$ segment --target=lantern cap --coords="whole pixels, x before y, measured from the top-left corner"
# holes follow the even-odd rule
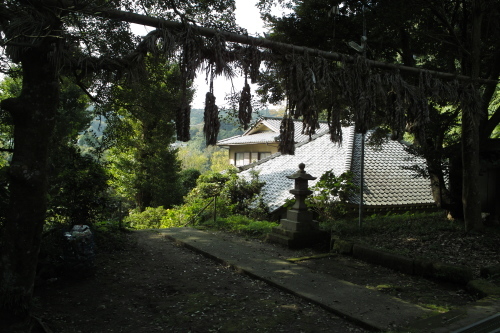
[[[292,179],[314,180],[318,177],[314,177],[309,174],[305,172],[305,165],[304,163],[300,163],[299,166],[299,170],[297,171],[293,174],[289,176],[287,176],[287,178]]]

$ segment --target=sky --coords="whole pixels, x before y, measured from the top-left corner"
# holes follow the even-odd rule
[[[235,0],[236,8],[235,16],[237,24],[246,29],[250,36],[256,36],[263,33],[264,29],[263,22],[260,17],[259,10],[255,6],[258,0]],[[225,104],[225,95],[231,92],[231,86],[233,85],[235,91],[241,91],[244,85],[244,77],[239,77],[233,78],[232,83],[224,78],[220,77],[214,80],[214,94],[216,98],[216,103],[219,107],[219,108]],[[194,86],[196,91],[191,107],[195,109],[204,109],[205,95],[209,90],[209,86],[206,81],[206,73],[200,72],[194,82]],[[254,89],[255,85],[251,85],[251,88]]]

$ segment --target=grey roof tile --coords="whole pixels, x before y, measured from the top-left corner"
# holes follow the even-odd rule
[[[259,170],[259,178],[267,183],[263,189],[263,199],[272,211],[276,210],[284,203],[286,198],[294,197],[288,191],[293,188],[293,181],[285,177],[297,171],[299,163],[304,163],[306,172],[318,178],[317,180],[308,182],[310,186],[314,185],[321,175],[329,170],[333,170],[334,174],[338,175],[350,169],[355,174],[354,181],[359,185],[361,157],[361,134],[354,134],[354,126],[342,128],[344,141],[342,145],[331,143],[328,133],[318,134],[312,140],[296,145],[295,155],[284,155],[277,153],[266,159],[253,164],[239,174],[243,177],[250,178],[250,170]],[[364,205],[371,206],[429,204],[433,204],[429,180],[416,176],[412,171],[403,169],[403,167],[415,164],[425,165],[424,160],[412,156],[404,150],[404,145],[399,142],[389,140],[377,148],[365,144],[365,166]],[[351,203],[359,204],[359,194],[351,198]]]
[[[265,131],[267,132],[262,132],[255,134],[244,136],[237,136],[225,139],[219,140],[216,145],[239,145],[243,144],[266,143],[270,143],[275,142],[279,134],[272,131]]]
[[[431,192],[429,180],[419,177],[412,171],[403,168],[417,164],[421,166],[425,166],[425,160],[412,156],[404,149],[405,145],[397,141],[387,140],[381,147],[376,148],[365,145],[365,168],[364,172],[365,178],[365,185],[364,204],[373,206],[401,204],[430,204],[434,203]],[[355,176],[354,182],[359,185],[360,181],[361,143],[361,134],[357,134],[354,143],[353,155],[356,161],[352,166]],[[352,198],[353,203],[359,203],[359,196]],[[372,132],[369,132],[366,139],[367,140]]]
[[[319,135],[314,139],[309,142],[296,146],[295,155],[283,155],[279,153],[264,162],[260,161],[256,163],[250,168],[240,173],[242,177],[250,178],[250,170],[255,170],[259,172],[259,179],[266,182],[266,184],[263,189],[263,197],[264,201],[270,208],[272,212],[282,206],[287,198],[294,197],[289,192],[293,187],[294,182],[286,177],[297,171],[299,163],[304,163],[306,172],[317,178],[317,180],[309,182],[310,186],[316,183],[322,174],[328,170],[332,170],[336,174],[340,174],[346,171],[345,165],[344,161],[349,153],[346,149],[347,145],[339,145],[331,143],[328,133],[324,133]],[[344,137],[349,137],[350,128],[344,128]]]

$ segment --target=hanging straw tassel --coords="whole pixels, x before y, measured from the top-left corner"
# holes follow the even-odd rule
[[[250,49],[250,57],[251,61],[250,72],[250,78],[252,83],[256,83],[258,79],[258,77],[260,73],[260,66],[262,59],[262,55],[260,51],[254,46],[253,45]]]
[[[177,139],[180,141],[186,142],[190,140],[190,111],[191,107],[188,100],[187,95],[187,90],[188,80],[185,66],[181,66],[181,78],[182,82],[181,87],[181,94],[182,92],[181,102],[176,114],[176,127]]]
[[[280,132],[279,151],[283,154],[287,154],[294,155],[295,148],[295,144],[294,123],[293,118],[287,115],[283,119],[280,126]]]
[[[341,144],[342,142],[342,132],[341,113],[339,109],[335,107],[333,103],[328,109],[327,112],[327,120],[330,133],[330,140],[335,143]]]
[[[180,141],[186,142],[190,140],[190,105],[184,97],[179,108],[176,115],[176,127],[177,139]]]
[[[245,77],[245,84],[240,96],[239,105],[239,110],[238,115],[239,121],[245,130],[248,128],[248,124],[250,123],[252,115],[251,96],[251,92],[249,84],[248,85],[246,74]]]
[[[212,91],[206,93],[204,116],[204,126],[203,130],[205,134],[206,142],[207,146],[210,145],[215,145],[217,141],[217,138],[220,126],[220,122],[218,116],[218,108],[215,102],[215,97]]]

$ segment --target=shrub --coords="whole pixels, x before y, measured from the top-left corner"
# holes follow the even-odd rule
[[[428,213],[412,212],[407,212],[402,214],[393,214],[389,213],[384,215],[379,215],[375,214],[363,219],[363,228],[359,228],[357,218],[345,218],[327,222],[322,224],[323,229],[329,229],[335,234],[339,236],[346,237],[364,235],[370,235],[379,233],[388,234],[392,233],[399,234],[409,231],[419,235],[434,234],[437,230],[442,231],[453,231],[460,230],[463,225],[444,219],[441,212]]]
[[[262,236],[267,234],[270,233],[273,227],[277,227],[279,224],[275,222],[264,221],[260,221],[252,220],[246,225],[242,226],[240,230],[245,233],[255,236]]]
[[[234,170],[227,170],[225,174],[214,172],[208,172],[200,176],[197,181],[197,186],[186,196],[184,205],[176,207],[174,212],[169,212],[167,223],[173,223],[181,218],[187,223],[192,224],[197,224],[209,219],[213,218],[214,204],[214,198],[216,198],[217,206],[216,217],[227,217],[234,214],[250,216],[260,219],[267,217],[267,208],[263,206],[259,197],[260,191],[264,184],[258,180],[257,174],[253,175],[252,179],[249,181],[239,178]]]
[[[202,225],[209,228],[245,234],[254,237],[261,237],[265,235],[270,232],[272,228],[278,225],[278,224],[274,222],[264,221],[257,221],[242,215],[233,215],[223,218],[218,218],[214,221],[213,219],[205,221]]]
[[[265,221],[259,223],[255,220],[261,220],[267,217],[268,211],[259,198],[259,194],[264,183],[258,180],[257,174],[254,174],[251,180],[240,179],[234,170],[229,170],[225,173],[208,172],[200,176],[197,181],[197,185],[185,198],[185,204],[166,210],[161,207],[155,208],[147,208],[144,213],[133,212],[126,220],[133,228],[164,228],[191,225],[195,225],[222,230],[241,232],[258,235],[268,232],[276,224]],[[216,211],[214,220],[214,207],[216,203]]]
[[[231,213],[249,216],[253,214],[254,217],[267,213],[267,209],[263,207],[261,198],[259,196],[262,188],[266,183],[258,180],[258,173],[252,173],[250,181],[242,178],[238,177],[234,170],[229,173],[230,178],[226,183],[222,193],[229,202],[232,208]],[[255,210],[259,210],[257,215],[255,211]],[[262,212],[263,208],[265,212]]]
[[[306,203],[310,208],[318,214],[318,218],[322,221],[334,220],[343,217],[347,215],[347,200],[359,189],[352,181],[353,177],[353,173],[349,171],[342,173],[339,177],[335,176],[332,170],[331,170],[324,173],[316,184],[311,189],[314,193],[306,199]]]
[[[164,206],[160,206],[155,208],[151,207],[147,207],[143,212],[133,211],[124,219],[124,223],[135,229],[139,229],[160,228],[162,224],[162,218],[167,214],[167,210],[162,207]]]
[[[201,174],[197,169],[192,168],[183,170],[179,173],[179,177],[181,182],[184,189],[184,195],[188,194],[196,185],[197,180]]]
[[[190,224],[196,225],[205,220],[209,218],[213,214],[212,210],[210,206],[210,201],[205,200],[198,198],[196,200],[192,198],[189,204],[178,206],[172,208],[167,210],[161,221],[161,227],[163,228],[183,226]]]

